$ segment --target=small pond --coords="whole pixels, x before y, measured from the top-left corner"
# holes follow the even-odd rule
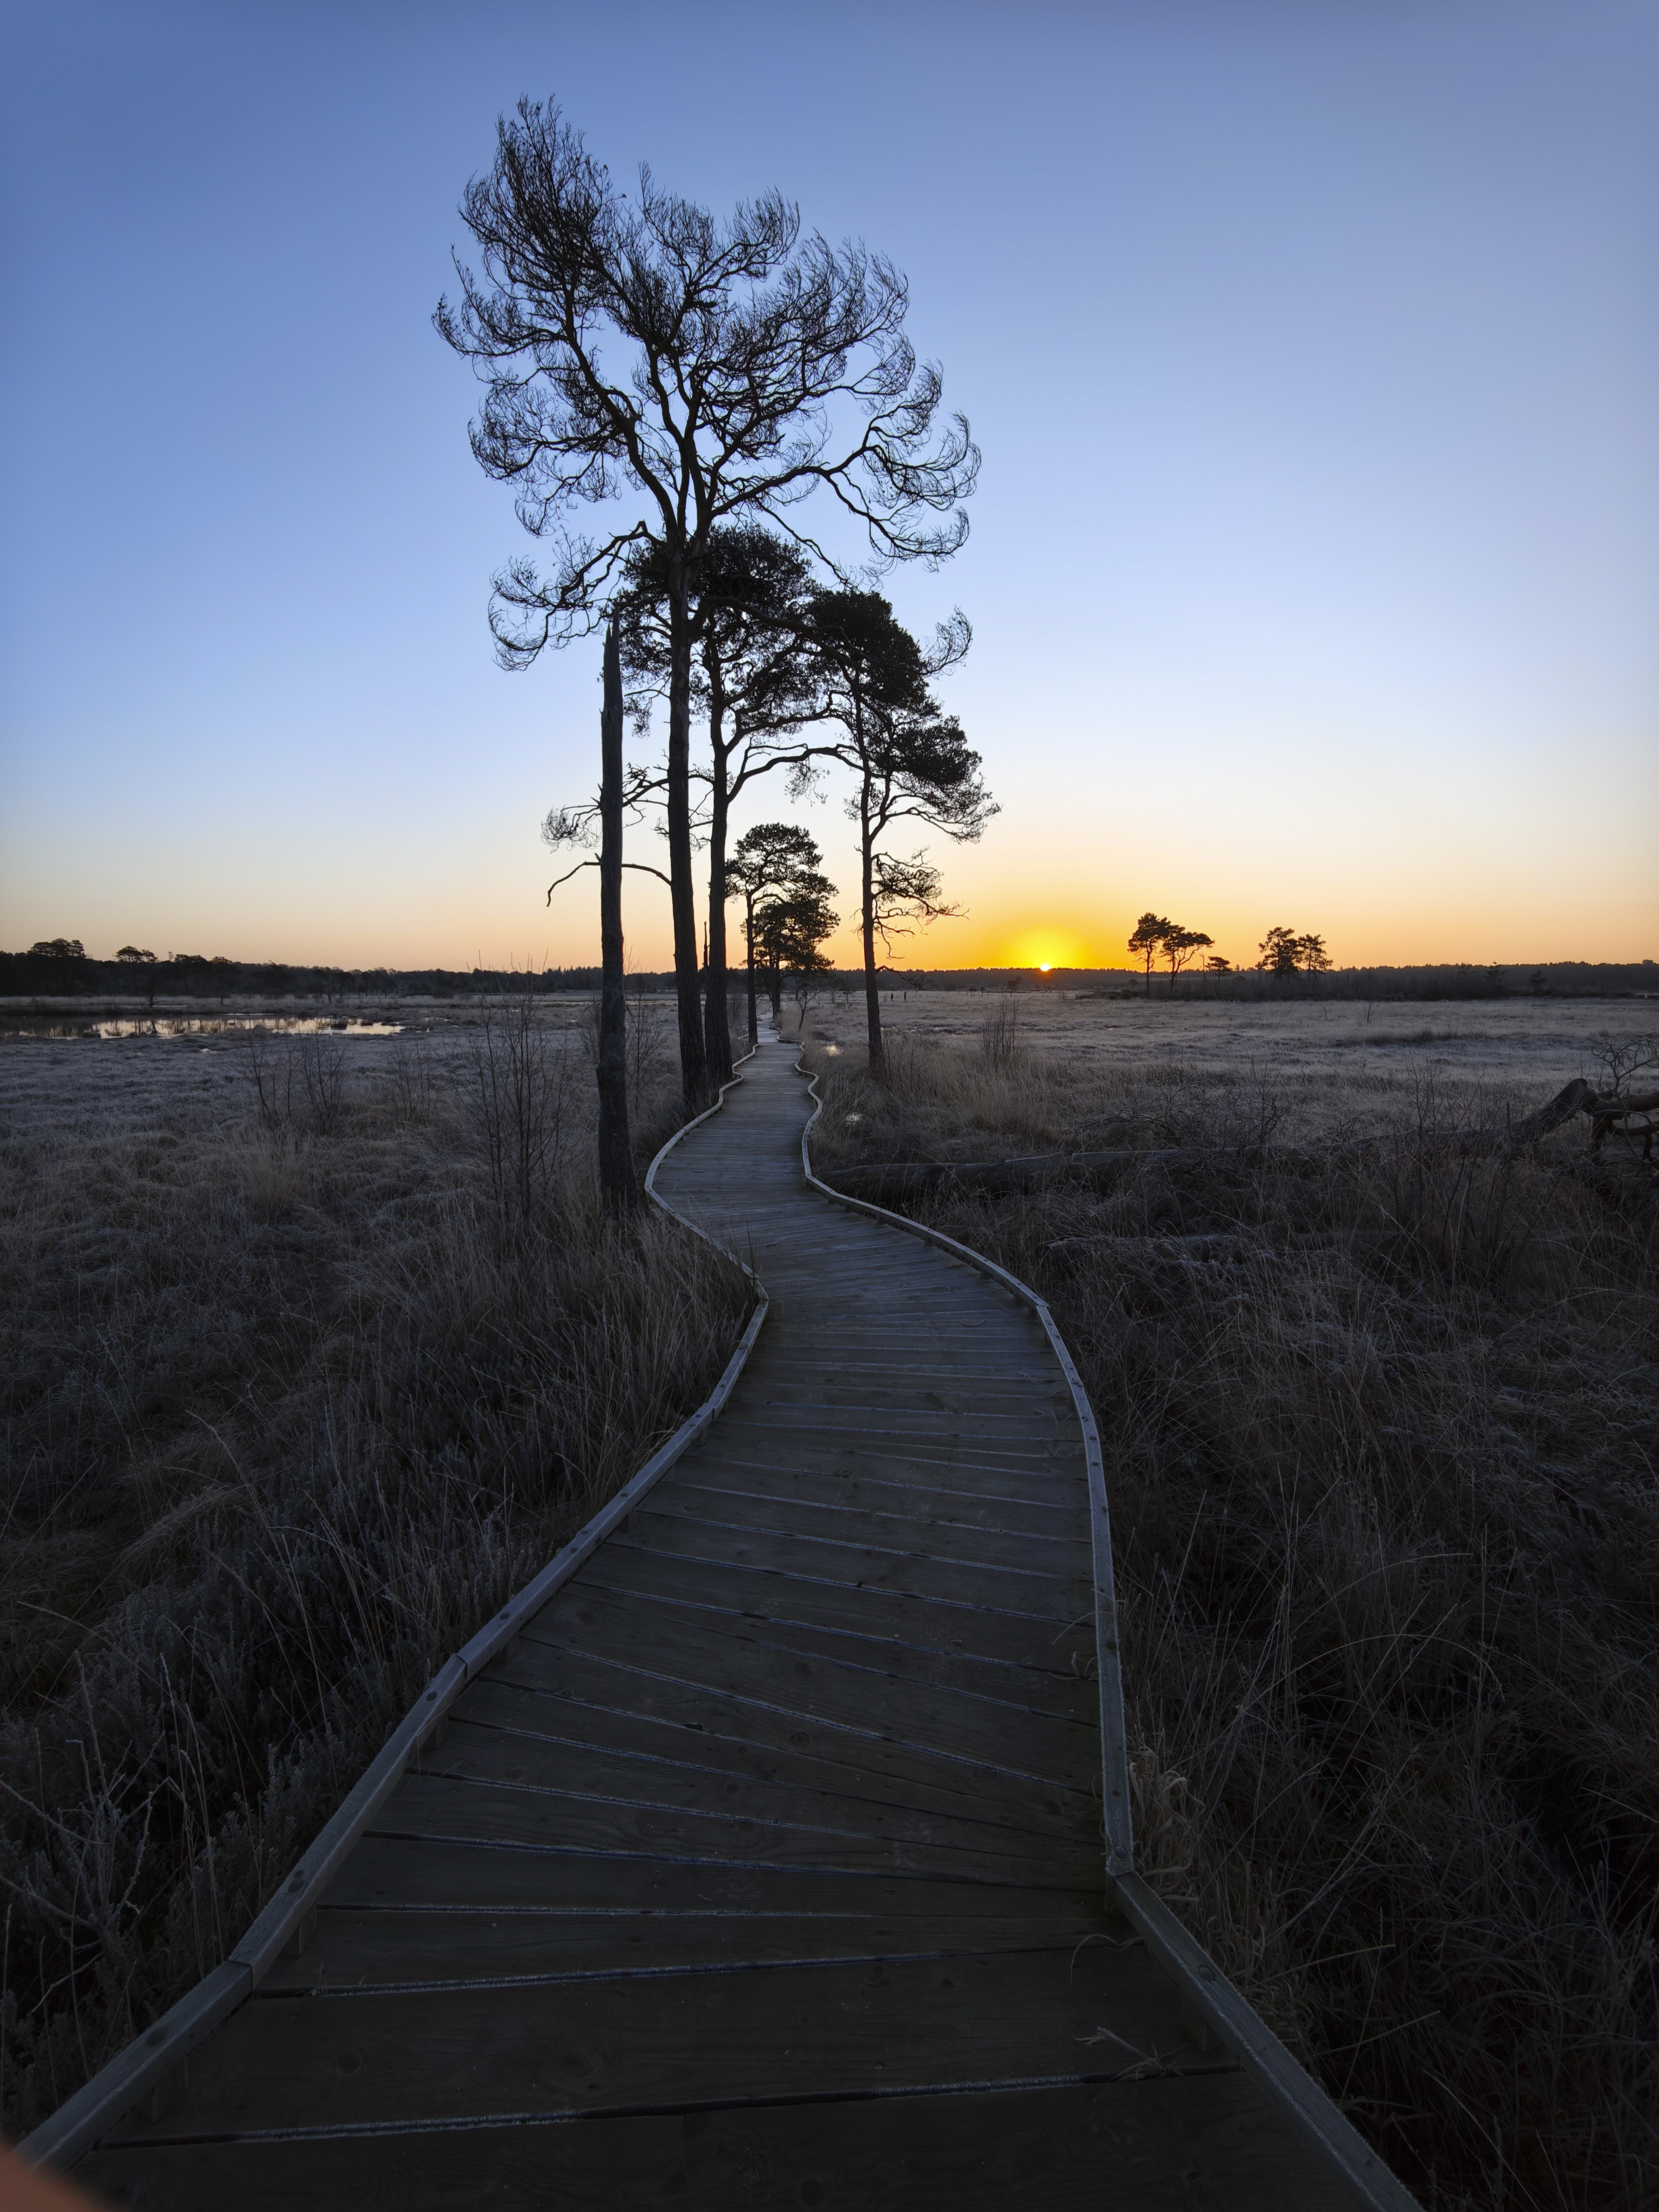
[[[226,1017],[167,1016],[148,1018],[89,1018],[0,1016],[0,1038],[23,1036],[58,1039],[94,1038],[105,1039],[149,1038],[326,1034],[346,1036],[387,1037],[401,1034],[405,1024],[343,1017],[274,1016]]]

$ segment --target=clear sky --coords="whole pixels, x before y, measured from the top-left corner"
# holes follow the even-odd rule
[[[924,964],[1113,959],[1148,905],[1249,959],[1270,921],[1323,933],[1338,962],[1637,957],[1659,953],[1659,10],[1644,0],[1103,0],[1103,4],[586,4],[12,0],[0,50],[5,258],[0,945],[55,935],[241,957],[445,965],[597,957],[592,876],[544,902],[541,815],[596,780],[598,645],[509,677],[493,665],[484,616],[490,570],[529,544],[465,442],[476,386],[430,329],[467,176],[489,162],[495,118],[523,92],[557,97],[624,186],[636,164],[714,208],[776,185],[829,236],[860,235],[908,272],[912,329],[986,453],[969,546],[939,576],[901,570],[886,588],[917,626],[961,602],[977,641],[947,687],[1004,809],[977,849],[936,852],[969,912],[915,948]],[[665,900],[635,877],[627,921],[638,965],[667,958]],[[848,829],[836,793],[805,815],[842,884],[853,882]],[[763,784],[750,819],[785,811]]]

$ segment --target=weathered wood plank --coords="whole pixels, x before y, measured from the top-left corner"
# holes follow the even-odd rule
[[[801,1871],[763,1864],[707,1865],[556,1852],[485,1843],[446,1843],[370,1834],[331,1885],[325,1901],[327,1911],[437,1908],[609,1916],[615,1922],[713,1917],[738,1926],[749,1917],[903,1922],[910,1918],[1046,1918],[1066,1930],[1085,1924],[1091,1934],[1105,1930],[1103,1883],[1097,1877],[1084,1889],[1048,1891],[878,1872]]]
[[[1007,1773],[979,1761],[958,1759],[697,1690],[656,1692],[657,1712],[645,1715],[623,1703],[635,1686],[622,1671],[591,1682],[586,1699],[557,1696],[491,1675],[469,1690],[463,1711],[481,1725],[510,1728],[583,1750],[659,1759],[714,1773],[738,1774],[952,1815],[971,1808],[999,1825],[1030,1832],[1059,1814],[1099,1814],[1097,1789],[1042,1782],[1023,1772]]]
[[[458,2130],[364,2137],[326,2136],[259,2143],[260,2204],[272,2212],[362,2212],[390,2204],[451,2212],[586,2212],[669,2202],[688,2212],[779,2212],[779,2207],[854,2207],[866,2212],[1176,2212],[1176,2208],[1224,2207],[1236,2212],[1351,2212],[1351,2204],[1236,2072],[1127,2083],[641,2114],[572,2126]],[[222,2212],[241,2196],[250,2152],[234,2140],[102,2153],[88,2179],[112,2197],[174,2212]]]
[[[845,1652],[811,1652],[684,1612],[676,1618],[654,1615],[648,1646],[618,1607],[597,1604],[591,1610],[567,1606],[546,1628],[534,1623],[501,1679],[543,1689],[555,1698],[621,1691],[627,1697],[654,1694],[647,1684],[720,1694],[795,1720],[831,1724],[860,1735],[1037,1775],[1059,1785],[1074,1784],[1091,1771],[1096,1733],[1082,1713],[1044,1711],[1009,1698],[989,1698],[929,1676],[863,1664]]]
[[[696,1971],[738,1971],[747,1966],[909,1960],[1073,1948],[1097,1930],[1089,1917],[976,1917],[725,1915],[678,1916],[511,1912],[354,1911],[320,1913],[313,1940],[301,1958],[283,1960],[261,1986],[264,1996],[368,1988],[414,1988],[429,1983],[582,1980]]]
[[[950,1559],[820,1538],[738,1529],[641,1512],[633,1529],[613,1535],[609,1544],[617,1551],[642,1550],[665,1557],[729,1565],[747,1565],[853,1589],[885,1588],[904,1595],[945,1599],[966,1607],[1054,1623],[1064,1622],[1093,1604],[1091,1580],[1021,1569],[1005,1562],[962,1566]]]
[[[1058,1671],[1054,1664],[1018,1665],[972,1652],[919,1650],[897,1640],[737,1614],[699,1599],[635,1595],[626,1602],[588,1585],[562,1595],[562,1601],[544,1610],[534,1630],[580,1649],[576,1632],[593,1623],[611,1623],[611,1632],[624,1636],[631,1625],[635,1638],[652,1646],[664,1626],[753,1641],[778,1651],[823,1658],[906,1681],[928,1684],[1016,1709],[1091,1725],[1094,1711],[1094,1685],[1073,1673]]]
[[[599,1749],[580,1751],[522,1730],[505,1729],[460,1719],[453,1724],[444,1745],[423,1759],[421,1773],[453,1780],[471,1779],[600,1805],[681,1811],[775,1825],[816,1835],[1006,1854],[1022,1848],[1074,1844],[1086,1854],[1098,1850],[1099,1817],[1051,1800],[1047,1817],[1034,1810],[1024,1829],[975,1818],[967,1797],[951,1813],[848,1792],[808,1789],[779,1778],[769,1780],[665,1761],[617,1756]],[[824,1845],[831,1856],[840,1844]]]
[[[572,2126],[458,2130],[364,2137],[326,2136],[259,2143],[260,2204],[277,2212],[374,2212],[386,2204],[458,2212],[587,2212],[670,2202],[685,2212],[778,2212],[781,2207],[855,2207],[862,2212],[1176,2212],[1176,2208],[1221,2207],[1237,2212],[1351,2212],[1351,2205],[1237,2073],[1124,2083],[642,2114]],[[112,2197],[176,2212],[220,2212],[240,2198],[250,2151],[234,2141],[104,2152],[88,2178]]]
[[[447,1840],[512,1843],[555,1850],[719,1863],[763,1863],[805,1869],[820,1865],[844,1871],[903,1871],[1042,1888],[1079,1888],[1099,1864],[1099,1850],[1005,1835],[1003,1850],[971,1848],[954,1842],[865,1836],[750,1814],[738,1815],[671,1805],[594,1800],[509,1785],[410,1773],[376,1815],[374,1832]]]
[[[1215,2072],[1231,2063],[1198,2051],[1184,2035],[1175,1987],[1149,1966],[1143,1950],[1099,1944],[1022,1954],[966,1954],[931,1961],[771,1967],[586,1984],[254,1999],[199,2051],[184,2101],[163,2119],[125,2130],[131,2141],[230,2132],[682,2106],[738,2094],[746,2100],[1008,2082],[1089,2081],[1115,2075],[1153,2051],[1183,2073]]]
[[[971,1566],[1041,1573],[1054,1580],[1085,1581],[1091,1573],[1091,1550],[1085,1540],[1012,1526],[984,1529],[936,1516],[872,1510],[842,1496],[806,1499],[723,1489],[709,1491],[684,1480],[655,1492],[635,1519],[633,1534],[649,1542],[662,1522],[695,1521],[704,1528],[771,1533],[869,1547]]]
[[[775,1499],[834,1506],[956,1527],[1059,1538],[1085,1546],[1090,1540],[1086,1510],[1056,1495],[1043,1497],[1014,1494],[1008,1485],[960,1490],[923,1477],[906,1481],[895,1468],[880,1478],[856,1472],[807,1469],[701,1455],[678,1468],[661,1488],[664,1500],[678,1496],[683,1486],[763,1501]]]
[[[1020,1663],[1040,1664],[1048,1655],[1061,1671],[1093,1658],[1093,1611],[1079,1608],[1069,1620],[1059,1626],[870,1584],[856,1588],[790,1577],[777,1569],[682,1559],[612,1542],[605,1546],[576,1580],[581,1587],[722,1601],[757,1616],[876,1636],[892,1636],[921,1649],[975,1653]]]

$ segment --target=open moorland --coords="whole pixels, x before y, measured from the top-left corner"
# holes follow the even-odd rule
[[[820,1170],[1085,1152],[1117,1158],[1001,1193],[941,1188],[910,1209],[1018,1271],[1048,1298],[1091,1389],[1107,1449],[1142,1859],[1230,1973],[1431,2206],[1638,2204],[1656,2166],[1653,1836],[1659,1832],[1659,1516],[1653,1495],[1659,1364],[1651,1180],[1628,1158],[1589,1158],[1582,1119],[1522,1152],[1462,1141],[1532,1109],[1633,1036],[1645,1009],[1591,1000],[1460,1004],[1177,1002],[1050,991],[906,991],[883,998],[894,1080],[880,1091],[864,1071],[862,1001],[832,988],[808,1004],[805,1038],[827,1103],[813,1138]],[[592,1194],[591,1000],[573,994],[440,1009],[390,1000],[352,1007],[203,1004],[100,1037],[58,1016],[0,1040],[6,1486],[0,1561],[0,1875],[7,1888],[0,2125],[21,2133],[224,1953],[429,1673],[702,1395],[737,1334],[747,1298],[738,1273],[659,1219],[635,1243],[606,1231]],[[641,1158],[674,1124],[671,1006],[641,992],[631,1004],[629,1093]]]
[[[606,1226],[593,1195],[586,1008],[578,1003],[477,1008],[436,1029],[357,1036],[314,1026],[270,1036],[0,1036],[0,1394],[5,1443],[0,1541],[0,2133],[21,2135],[226,1953],[430,1674],[708,1393],[741,1326],[750,1295],[738,1269],[659,1215],[630,1237]],[[647,1003],[636,1009],[629,1091],[642,1158],[677,1117],[665,1030]]]
[[[1582,1115],[1533,1146],[1492,1140],[1581,1073],[1606,1085],[1608,1007],[1471,1006],[1430,1023],[1393,1006],[1166,1006],[1037,995],[895,995],[883,1004],[893,1080],[884,1091],[865,1071],[863,1005],[833,994],[810,1007],[805,1033],[825,1105],[813,1139],[818,1171],[855,1188],[877,1164],[1104,1154],[1091,1169],[1034,1168],[1018,1189],[941,1185],[898,1205],[1012,1269],[1047,1297],[1090,1389],[1106,1450],[1140,1861],[1229,1973],[1431,2206],[1637,2207],[1659,2191],[1659,2042],[1655,1974],[1659,1820],[1659,1302],[1653,1173],[1632,1155],[1590,1157]]]

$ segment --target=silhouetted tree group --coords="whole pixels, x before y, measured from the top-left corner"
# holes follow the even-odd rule
[[[885,257],[802,233],[798,210],[775,191],[740,204],[726,221],[659,186],[644,168],[635,196],[620,193],[555,104],[525,101],[499,124],[494,165],[468,186],[460,210],[477,252],[434,316],[441,335],[473,363],[486,389],[471,436],[485,471],[514,487],[520,521],[549,549],[544,564],[518,558],[496,576],[490,617],[500,659],[510,669],[612,623],[636,697],[666,696],[668,742],[659,768],[627,771],[623,794],[632,811],[659,805],[666,839],[682,1074],[688,1107],[700,1106],[730,1069],[726,946],[727,811],[749,781],[781,766],[807,780],[826,759],[850,767],[856,781],[866,964],[883,932],[942,908],[879,845],[893,822],[913,817],[957,837],[975,836],[990,810],[973,753],[928,694],[927,679],[966,649],[968,627],[958,617],[930,657],[808,528],[802,507],[817,494],[862,530],[874,571],[915,559],[934,565],[960,548],[980,459],[963,417],[941,414],[942,380],[903,335],[908,289]],[[550,842],[587,839],[599,801],[549,816]],[[696,832],[708,841],[706,964],[698,959]],[[708,724],[707,757],[693,760],[693,713]],[[872,985],[872,1058],[880,1066],[879,1020]],[[585,508],[605,510],[591,534],[575,520]]]

